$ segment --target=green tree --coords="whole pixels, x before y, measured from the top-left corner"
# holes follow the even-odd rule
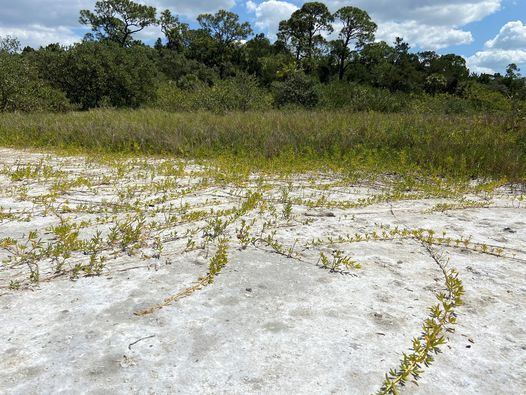
[[[158,71],[155,61],[156,50],[145,46],[135,46],[131,48],[123,48],[118,44],[111,42],[85,42],[76,45],[68,51],[61,69],[61,75],[58,81],[70,100],[85,109],[103,106],[126,107],[137,107],[153,98],[155,94]]]
[[[298,64],[303,60],[307,71],[313,70],[313,61],[317,48],[326,42],[322,35],[323,32],[331,33],[334,30],[331,24],[334,20],[326,5],[319,2],[307,2],[300,9],[294,12],[288,20],[279,23],[278,39],[287,44],[291,49],[295,57]]]
[[[441,93],[445,91],[447,87],[447,79],[441,74],[435,73],[426,77],[424,86],[427,93],[434,95],[438,93]]]
[[[396,37],[394,44],[394,51],[393,56],[390,60],[392,66],[389,70],[389,72],[385,74],[383,86],[393,91],[414,92],[420,91],[424,81],[424,77],[418,70],[419,61],[418,56],[409,52],[410,48],[409,44],[399,37]]]
[[[240,23],[238,15],[232,12],[224,10],[220,10],[214,14],[200,14],[197,19],[201,28],[198,31],[190,32],[192,41],[193,49],[198,49],[200,56],[206,55],[208,65],[218,67],[221,79],[227,75],[227,70],[231,67],[233,59],[235,58],[239,49],[241,40],[244,40],[252,34],[252,30],[248,22]]]
[[[0,112],[23,111],[63,111],[71,108],[65,96],[61,91],[54,89],[45,81],[39,77],[37,68],[29,59],[18,53],[20,48],[18,40],[11,37],[0,38]]]
[[[464,58],[455,54],[440,55],[433,51],[425,51],[417,54],[419,63],[417,67],[418,71],[423,74],[425,81],[425,90],[431,94],[442,93],[461,94],[461,90],[469,78],[469,71],[466,66],[466,62]]]
[[[349,71],[349,78],[354,81],[376,87],[386,87],[386,76],[392,71],[395,54],[395,50],[385,42],[381,41],[368,44],[365,45],[359,54],[355,54],[350,61],[352,65]]]
[[[164,10],[161,14],[159,22],[160,22],[161,30],[165,36],[167,40],[167,47],[181,52],[183,50],[185,37],[189,29],[188,24],[180,22],[178,16],[173,16],[169,10]]]
[[[37,68],[39,76],[55,88],[62,90],[63,85],[65,60],[67,56],[68,48],[62,47],[58,44],[49,44],[48,46],[35,50],[30,51],[26,49],[23,53],[24,57]]]
[[[87,10],[81,10],[80,15],[79,22],[84,25],[90,25],[96,39],[114,41],[123,47],[130,46],[133,42],[133,34],[137,33],[149,26],[157,23],[156,14],[156,8],[136,3],[130,0],[103,0],[96,2],[94,12]]]
[[[350,6],[339,9],[334,16],[335,20],[343,25],[339,33],[339,39],[332,42],[333,51],[338,59],[338,72],[339,78],[341,81],[348,66],[347,62],[352,51],[349,45],[353,43],[355,49],[363,47],[367,43],[374,41],[374,36],[377,26],[371,19],[366,11]]]
[[[8,35],[4,37],[0,37],[0,53],[5,53],[12,54],[20,52],[21,47],[20,42],[18,38]]]
[[[512,63],[507,66],[506,70],[506,74],[502,81],[507,88],[508,94],[510,98],[515,99],[519,99],[523,100],[526,99],[526,79],[523,78],[520,73],[520,68],[514,63]]]
[[[252,34],[252,29],[249,23],[247,22],[240,23],[238,15],[232,12],[224,10],[220,10],[215,14],[200,14],[197,19],[202,29],[206,32],[218,42],[222,48],[226,48],[236,41],[244,40],[250,35]]]
[[[298,106],[309,108],[315,107],[318,103],[320,98],[320,94],[318,84],[310,77],[306,75],[300,69],[289,73],[284,81],[278,81],[273,84],[274,103],[278,108],[289,105]]]
[[[257,34],[243,46],[243,51],[245,55],[245,61],[241,68],[251,75],[256,75],[262,85],[269,86],[276,78],[276,74],[284,65],[293,61],[289,52],[278,45],[272,44],[268,38],[263,34]]]

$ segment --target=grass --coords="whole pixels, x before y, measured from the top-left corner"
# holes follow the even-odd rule
[[[468,179],[472,177],[526,181],[526,120],[502,116],[473,116],[359,113],[349,113],[342,111],[249,112],[220,115],[208,113],[170,113],[154,110],[119,111],[115,110],[98,110],[90,112],[61,114],[0,114],[0,146],[49,148],[85,152],[162,155],[169,155],[187,158],[213,158],[252,167],[287,170],[333,168],[348,171],[363,171],[374,173],[416,174]]]

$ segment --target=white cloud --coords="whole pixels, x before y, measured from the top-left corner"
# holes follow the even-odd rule
[[[416,46],[422,48],[434,50],[448,47],[454,45],[468,44],[474,41],[471,32],[460,30],[455,28],[440,26],[426,26],[414,21],[409,22],[399,23],[387,22],[380,24],[377,34],[377,38],[389,42],[393,42],[395,37],[401,37],[412,46]]]
[[[502,0],[398,0],[395,6],[391,0],[356,0],[353,4],[368,11],[372,17],[379,25],[378,37],[388,42],[393,42],[397,36],[402,37],[415,47],[434,50],[455,45],[469,44],[474,41],[471,33],[460,28],[466,24],[478,21],[500,10]],[[332,1],[337,6],[343,6],[346,1]]]
[[[92,9],[95,4],[95,0],[16,0],[12,1],[4,0],[1,2],[10,4],[3,4],[0,8],[0,25],[21,27],[31,25],[36,25],[49,27],[64,26],[74,26],[78,25],[79,11],[82,9]]]
[[[361,8],[365,9],[381,21],[394,21],[398,22],[411,21],[417,21],[422,24],[430,26],[460,26],[483,19],[485,17],[494,13],[500,9],[502,0],[399,0],[395,3],[391,0],[357,0],[352,3]],[[340,6],[345,5],[347,1],[332,1]]]
[[[463,30],[462,26],[472,22],[478,21],[496,12],[501,8],[502,0],[397,0],[395,4],[390,0],[353,0],[352,5],[366,10],[379,25],[378,38],[392,43],[397,36],[403,37],[414,46],[425,49],[438,49],[455,45],[468,44],[474,41],[471,32]],[[295,4],[285,1],[266,0],[258,4],[253,0],[246,2],[248,10],[256,14],[256,27],[267,33],[275,33],[280,20],[287,19],[296,8]],[[342,7],[350,5],[347,0],[327,0],[326,3],[332,12]],[[297,2],[301,4],[305,2]]]
[[[258,5],[253,1],[247,1],[246,3],[246,7],[249,12],[253,12],[253,13],[257,11],[257,9]]]
[[[498,49],[492,50],[480,51],[471,56],[466,60],[471,71],[479,73],[482,72],[492,74],[498,71],[504,70],[509,63],[514,63],[521,67],[521,66],[526,67],[526,50],[511,50]]]
[[[52,43],[59,43],[62,45],[70,45],[80,40],[78,35],[73,31],[70,28],[61,26],[52,28],[38,25],[30,25],[23,28],[13,27],[4,27],[0,26],[0,37],[10,36],[18,38],[21,43],[22,47],[29,46],[36,48]]]
[[[494,39],[490,40],[485,43],[486,48],[514,49],[521,49],[526,48],[526,26],[521,22],[523,21],[511,21],[507,23],[502,27],[497,35]]]
[[[289,18],[292,13],[299,8],[295,5],[286,1],[272,0],[268,0],[256,5],[253,1],[247,1],[246,6],[248,11],[255,13],[256,17],[255,27],[260,30],[265,32],[272,37],[274,37],[278,29],[279,22]]]
[[[519,67],[526,66],[526,26],[520,21],[510,21],[503,26],[495,37],[485,43],[485,50],[477,52],[466,60],[468,65],[472,71],[479,73],[487,73],[491,74],[497,71],[502,71],[511,63],[516,63]]]
[[[12,35],[18,38],[23,46],[39,47],[58,42],[64,45],[68,45],[80,40],[82,35],[79,31],[80,26],[78,22],[80,9],[93,8],[96,0],[16,0],[0,7],[0,36]]]
[[[210,13],[218,11],[220,9],[229,9],[235,6],[236,0],[164,0],[143,0],[143,2],[156,7],[159,10],[166,9],[170,9],[174,14],[186,16],[186,17],[193,18],[202,13]]]
[[[480,20],[500,9],[504,0],[397,0],[395,4],[392,0],[354,0],[351,4],[367,10],[379,26],[377,37],[388,42],[393,42],[396,36],[401,36],[415,47],[425,49],[437,49],[455,45],[467,44],[473,41],[471,33],[462,27],[466,24]],[[59,41],[66,44],[79,39],[83,35],[78,19],[80,9],[93,9],[97,0],[0,0],[3,4],[0,8],[0,35],[11,35],[18,36],[24,45],[37,46]],[[289,17],[304,1],[292,0],[246,0],[245,4],[247,12],[254,20],[256,29],[264,32],[273,37],[277,31],[279,22]],[[136,0],[156,7],[160,10],[167,8],[176,14],[194,19],[200,13],[216,11],[221,8],[229,9],[236,5],[236,0]],[[525,47],[526,26],[519,20],[505,25],[494,39],[487,42],[484,52],[495,49],[504,50],[521,50]],[[350,4],[347,0],[327,0],[326,3],[332,11]],[[151,39],[159,35],[158,29],[149,29],[136,36],[142,39]],[[476,55],[481,59],[490,55]]]

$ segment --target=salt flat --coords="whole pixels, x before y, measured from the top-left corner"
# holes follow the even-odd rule
[[[70,157],[0,148],[0,257],[4,262],[0,268],[0,394],[55,393],[374,393],[380,391],[388,370],[398,370],[403,353],[411,354],[412,339],[421,335],[422,326],[441,292],[449,296],[446,279],[456,270],[464,288],[463,304],[453,306],[457,324],[445,324],[441,333],[447,341],[417,382],[410,378],[400,392],[411,394],[470,394],[523,393],[526,386],[526,216],[523,187],[516,185],[450,184],[437,181],[432,187],[404,182],[393,177],[356,177],[326,172],[282,175],[244,172],[231,167],[172,159],[125,159]]]

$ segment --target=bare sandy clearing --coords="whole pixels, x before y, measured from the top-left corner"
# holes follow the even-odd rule
[[[459,324],[445,324],[441,333],[448,339],[430,367],[424,369],[417,387],[410,378],[402,393],[465,394],[522,393],[526,387],[526,214],[521,188],[506,186],[494,190],[443,185],[425,190],[382,180],[360,182],[335,175],[276,177],[255,174],[246,179],[224,169],[173,160],[95,161],[77,157],[56,157],[0,148],[0,258],[4,260],[0,270],[0,393],[197,393],[373,393],[380,390],[386,372],[399,367],[402,354],[411,352],[412,339],[420,335],[431,306],[438,304],[436,293],[447,292],[444,274],[455,268],[465,289],[462,306],[453,306]],[[322,255],[335,271],[322,268]]]

